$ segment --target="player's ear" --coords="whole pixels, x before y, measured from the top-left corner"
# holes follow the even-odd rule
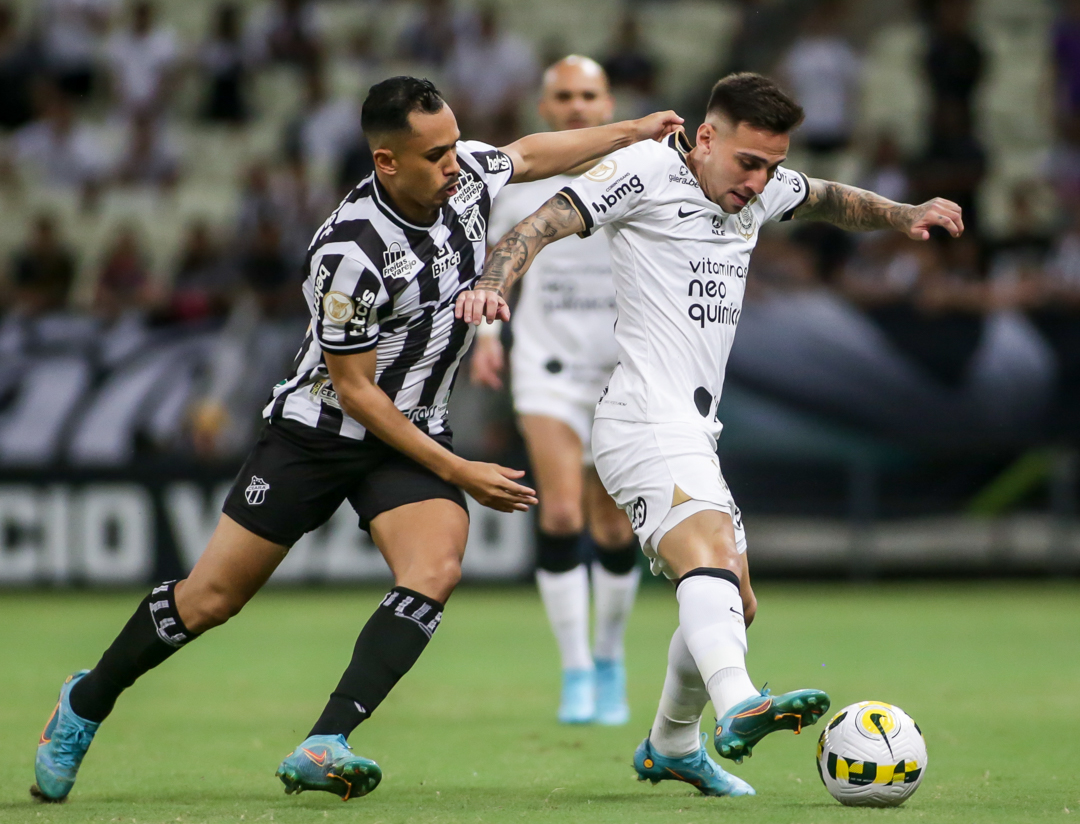
[[[716,133],[714,127],[710,124],[706,122],[700,125],[697,130],[695,144],[701,147],[706,154],[711,152]]]
[[[397,163],[392,150],[385,147],[373,148],[372,155],[375,167],[379,172],[385,175],[392,175],[396,174],[397,168]]]

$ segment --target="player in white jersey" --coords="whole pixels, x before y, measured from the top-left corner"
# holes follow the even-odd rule
[[[639,577],[637,545],[629,520],[604,489],[592,464],[591,435],[595,406],[619,355],[614,337],[615,301],[607,239],[597,235],[587,238],[570,238],[544,252],[524,284],[515,308],[510,363],[514,406],[535,478],[539,500],[536,580],[562,659],[562,685],[558,719],[564,723],[624,724],[629,720],[622,644]],[[545,71],[538,112],[553,132],[601,125],[611,121],[615,106],[603,68],[587,57],[569,56]],[[507,187],[494,202],[489,223],[489,238],[494,242],[589,167],[548,179]],[[480,326],[472,360],[472,380],[499,389],[504,356],[496,324]],[[590,541],[596,550],[591,575],[595,616],[594,647],[589,644],[590,575],[582,561],[582,539]]]
[[[806,177],[781,166],[803,110],[768,79],[752,73],[724,77],[714,88],[694,148],[679,133],[659,145],[644,144],[616,152],[567,187],[508,234],[492,252],[476,290],[458,297],[457,310],[467,322],[510,316],[502,296],[545,245],[573,233],[590,234],[601,226],[609,238],[619,314],[616,332],[621,358],[596,412],[593,439],[596,467],[607,490],[627,511],[654,569],[677,581],[679,624],[670,644],[667,677],[653,728],[635,753],[634,765],[642,780],[680,779],[720,795],[752,792],[746,784],[720,770],[698,742],[699,726],[705,702],[711,699],[718,717],[713,744],[720,755],[739,763],[767,733],[812,724],[828,709],[829,697],[819,690],[799,690],[774,697],[755,688],[745,669],[746,631],[756,609],[745,557],[746,544],[741,516],[721,473],[714,449],[721,427],[717,412],[727,358],[741,311],[750,255],[764,221],[790,218],[824,220],[848,230],[896,229],[917,240],[926,240],[935,225],[957,237],[964,229],[958,205],[938,198],[917,206],[899,204],[851,186]]]

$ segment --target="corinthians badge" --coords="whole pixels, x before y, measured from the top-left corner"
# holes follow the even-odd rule
[[[748,240],[752,238],[756,230],[756,221],[751,209],[751,204],[747,204],[736,216],[736,229],[739,235]]]

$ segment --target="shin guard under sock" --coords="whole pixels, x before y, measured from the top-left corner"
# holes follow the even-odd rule
[[[170,581],[157,586],[142,602],[93,670],[74,685],[69,698],[73,711],[86,720],[99,723],[108,716],[121,692],[132,685],[141,675],[160,664],[180,648],[198,636],[184,626],[176,609],[174,593],[177,581]]]
[[[355,644],[352,658],[338,685],[309,735],[342,735],[346,737],[363,721],[369,718],[402,676],[411,668],[425,648],[442,619],[443,604],[408,588],[396,586],[386,596],[363,628]]]

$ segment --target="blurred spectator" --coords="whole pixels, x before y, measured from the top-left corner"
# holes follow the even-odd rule
[[[284,63],[302,67],[310,66],[318,60],[321,52],[321,38],[316,6],[308,0],[275,0],[263,6],[262,13],[254,18],[249,29],[248,39],[255,56],[262,62]]]
[[[355,100],[342,97],[331,97],[328,92],[325,72],[320,60],[307,67],[304,73],[305,93],[302,111],[286,126],[285,143],[286,154],[299,156],[312,167],[321,171],[336,170],[349,146],[354,142],[360,131],[360,107]]]
[[[923,202],[936,196],[945,198],[961,205],[966,232],[970,235],[979,232],[977,205],[977,190],[986,172],[987,161],[986,152],[972,130],[968,110],[951,100],[943,99],[938,102],[932,117],[931,134],[925,151],[912,168],[912,194],[916,202]]]
[[[51,75],[66,94],[84,98],[92,92],[96,75],[96,61],[113,13],[118,4],[116,0],[40,0],[37,12],[36,25],[39,31],[46,66]]]
[[[301,276],[289,263],[282,251],[281,227],[274,220],[264,216],[257,221],[247,241],[240,263],[240,272],[243,282],[253,293],[263,314],[269,317],[281,317],[303,311],[303,304],[300,298]]]
[[[114,104],[123,114],[132,115],[143,113],[159,114],[163,111],[172,87],[180,56],[178,40],[171,29],[155,25],[155,6],[148,0],[137,0],[131,9],[130,29],[114,32],[105,47],[111,74],[111,84]]]
[[[170,138],[159,119],[146,112],[142,112],[133,116],[128,123],[126,142],[114,173],[117,182],[126,185],[144,185],[171,188],[177,183],[180,171],[180,152],[178,146]]]
[[[457,40],[446,66],[447,75],[455,108],[463,133],[497,145],[511,142],[521,134],[520,107],[538,78],[538,68],[531,44],[519,36],[501,29],[495,7],[487,6],[481,10],[477,37]]]
[[[238,238],[245,238],[253,235],[258,224],[263,221],[278,221],[277,206],[271,190],[271,174],[269,165],[264,161],[256,161],[246,171],[241,188],[238,211],[235,226]]]
[[[1080,142],[1080,0],[1062,0],[1060,15],[1053,26],[1052,39],[1056,93],[1055,100],[1059,126],[1064,137],[1073,143]]]
[[[182,245],[177,268],[173,281],[169,315],[177,321],[188,322],[225,314],[229,309],[231,293],[235,285],[232,271],[206,220],[198,219],[189,225]]]
[[[860,186],[897,202],[906,202],[910,192],[910,181],[899,145],[889,133],[883,132],[878,137],[870,157],[870,165],[863,176]]]
[[[1011,192],[1009,226],[1007,232],[992,243],[989,250],[991,255],[990,278],[998,300],[1005,305],[1026,304],[1042,279],[1042,270],[1053,242],[1051,234],[1036,212],[1034,201],[1040,193],[1037,182],[1016,185]]]
[[[33,114],[31,88],[37,64],[36,55],[30,43],[19,36],[16,11],[9,2],[1,2],[0,7],[0,129],[7,130],[15,129],[29,122]]]
[[[450,0],[424,0],[422,6],[415,11],[414,16],[404,28],[398,44],[398,52],[401,58],[440,68],[445,64],[456,44],[475,39],[477,24],[475,15],[470,11],[454,9]]]
[[[281,236],[282,250],[290,266],[298,271],[306,256],[306,251],[316,230],[321,226],[336,204],[334,193],[328,188],[313,181],[307,166],[299,156],[294,155],[287,158],[271,179],[271,196],[277,221],[282,228]]]
[[[823,0],[807,17],[802,31],[789,50],[782,64],[781,71],[793,93],[805,110],[806,116],[795,137],[813,154],[830,154],[848,147],[855,127],[861,60],[840,29],[846,4],[841,0]]]
[[[47,214],[39,214],[34,219],[28,244],[13,255],[9,279],[10,299],[11,307],[17,312],[30,315],[66,309],[75,273],[75,261],[72,252],[59,237],[55,219]]]
[[[609,53],[602,62],[613,89],[629,89],[643,98],[651,99],[656,91],[658,65],[656,60],[642,41],[639,23],[636,16],[631,12],[626,12],[620,21],[616,37]]]
[[[240,7],[231,2],[223,2],[215,8],[212,35],[198,51],[198,63],[204,78],[204,92],[201,116],[208,121],[236,124],[244,123],[250,117],[250,106],[248,98],[248,62],[242,35]]]
[[[39,114],[38,118],[15,133],[12,141],[13,155],[20,173],[28,169],[39,179],[50,185],[81,190],[87,202],[91,201],[104,177],[109,163],[108,153],[90,127],[78,121],[69,97],[52,84],[42,82],[36,89],[36,104]]]
[[[342,198],[362,180],[374,171],[374,163],[370,147],[365,137],[361,133],[354,142],[346,149],[339,168],[336,180],[338,197]]]
[[[768,74],[781,59],[785,45],[791,42],[806,6],[814,1],[804,0],[737,0],[734,9],[737,15],[727,58],[718,74],[722,76],[732,72],[748,71]]]
[[[932,6],[928,48],[925,63],[930,86],[938,106],[947,105],[959,107],[970,117],[972,113],[972,95],[985,73],[985,58],[983,49],[970,31],[970,0],[936,0]]]
[[[141,247],[138,231],[131,225],[124,225],[119,227],[106,253],[97,279],[93,305],[95,313],[108,320],[113,320],[131,311],[148,309],[155,300],[146,259]]]

